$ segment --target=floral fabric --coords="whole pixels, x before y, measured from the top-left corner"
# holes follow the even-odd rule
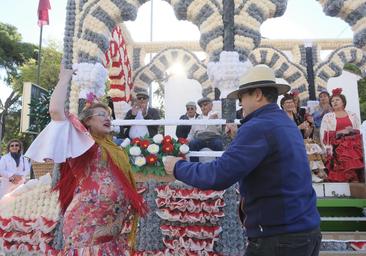
[[[127,241],[127,232],[123,230],[131,215],[130,207],[122,189],[116,178],[112,176],[107,162],[102,160],[100,147],[97,153],[97,158],[90,161],[89,166],[86,168],[87,174],[80,182],[75,191],[73,199],[65,212],[63,232],[65,241],[65,246],[64,251],[58,255],[129,255]]]

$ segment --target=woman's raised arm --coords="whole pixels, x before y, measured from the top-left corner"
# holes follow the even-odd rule
[[[57,121],[62,121],[66,119],[65,113],[64,111],[64,107],[66,99],[68,87],[71,80],[73,71],[71,70],[65,69],[62,64],[59,76],[59,80],[53,92],[50,100],[49,111],[52,120]]]

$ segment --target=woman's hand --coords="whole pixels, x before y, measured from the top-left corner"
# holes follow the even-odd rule
[[[22,176],[18,175],[14,175],[10,177],[9,180],[11,182],[14,184],[18,184],[22,179]]]
[[[306,130],[304,129],[308,128],[309,125],[307,121],[305,121],[299,125],[298,126],[299,129],[302,130]]]
[[[226,123],[225,129],[225,133],[229,135],[232,139],[236,136],[237,130],[238,129],[236,124],[234,123],[228,123],[227,125]]]

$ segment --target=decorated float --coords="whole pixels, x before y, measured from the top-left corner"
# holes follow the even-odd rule
[[[146,89],[152,82],[166,79],[167,70],[177,62],[182,63],[188,78],[198,81],[202,88],[202,95],[214,99],[215,88],[220,89],[223,97],[237,85],[239,77],[243,74],[249,65],[265,64],[275,70],[277,78],[284,79],[294,89],[298,90],[300,99],[303,105],[309,100],[316,100],[316,95],[322,90],[328,88],[328,81],[333,77],[340,76],[346,63],[356,64],[366,77],[366,30],[365,11],[366,1],[319,0],[326,15],[343,19],[351,26],[354,33],[353,40],[315,40],[311,42],[261,39],[260,26],[265,20],[282,15],[286,11],[287,0],[255,0],[242,1],[184,0],[166,1],[173,7],[177,19],[190,21],[198,27],[201,35],[199,42],[165,42],[139,43],[133,41],[124,23],[136,19],[138,8],[147,1],[125,0],[68,0],[64,44],[64,63],[67,68],[77,69],[78,73],[73,78],[66,107],[72,113],[77,114],[89,97],[100,97],[106,93],[113,101],[115,116],[114,125],[157,125],[200,124],[194,121],[168,120],[143,121],[123,119],[130,106],[131,97],[141,88]],[[151,211],[147,217],[140,220],[135,255],[243,255],[245,251],[245,231],[238,220],[237,209],[239,196],[236,187],[223,191],[202,191],[174,181],[173,177],[165,176],[161,163],[164,154],[188,154],[202,156],[218,156],[221,152],[188,152],[184,141],[173,141],[171,137],[160,135],[156,138],[146,138],[139,141],[126,142],[122,145],[130,154],[140,189]],[[59,165],[54,165],[51,172],[52,179],[46,175],[30,181],[2,199],[0,213],[0,252],[9,255],[45,255],[51,247],[58,249],[63,247],[61,230],[62,218],[57,201],[58,195],[51,189],[59,177]],[[351,250],[366,241],[366,191],[365,184],[331,183],[313,184],[318,196],[318,206],[322,216],[323,250]],[[230,118],[230,110],[225,107],[233,104],[223,101],[222,119],[205,123],[210,125],[223,124]],[[321,50],[328,50],[332,53],[323,61],[319,58]],[[206,52],[207,58],[201,62],[193,52]],[[145,56],[151,53],[156,54],[148,64],[144,64]],[[46,170],[46,164],[34,164]],[[109,82],[106,89],[106,79],[107,75]]]

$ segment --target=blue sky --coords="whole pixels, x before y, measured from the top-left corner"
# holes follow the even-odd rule
[[[352,33],[351,29],[343,20],[326,16],[322,11],[320,4],[315,0],[289,0],[286,12],[282,17],[272,19],[265,21],[261,28],[262,36],[272,39],[305,39],[328,38],[352,38]],[[153,41],[199,40],[199,32],[196,26],[189,22],[176,20],[172,7],[167,3],[161,0],[154,0]],[[0,21],[14,25],[22,35],[24,41],[38,44],[39,40],[39,28],[37,24],[37,16],[38,0],[1,0],[0,17]],[[51,9],[49,13],[50,19],[50,25],[44,27],[43,44],[46,45],[51,39],[62,44],[64,27],[66,12],[66,6],[67,0],[50,0],[51,5]],[[139,8],[137,20],[133,22],[126,22],[132,36],[135,41],[150,41],[150,1]],[[0,82],[0,98],[3,99],[9,93]]]

